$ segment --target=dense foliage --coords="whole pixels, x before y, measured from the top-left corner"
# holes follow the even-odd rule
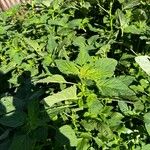
[[[150,2],[146,0],[53,0],[42,0],[29,5],[17,6],[6,12],[1,12],[0,17],[0,150],[7,150],[77,150],[150,150],[150,72],[149,68],[150,42]]]

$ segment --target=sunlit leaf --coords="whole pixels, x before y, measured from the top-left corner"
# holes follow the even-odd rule
[[[67,100],[74,100],[78,99],[77,95],[76,86],[72,86],[70,87],[65,89],[59,92],[49,96],[45,98],[44,99],[44,100],[49,107],[50,105],[50,107],[59,102],[61,102]]]
[[[150,76],[150,57],[146,55],[144,56],[137,56],[135,59],[135,60],[144,71]]]
[[[73,146],[77,146],[78,139],[77,138],[75,134],[75,131],[70,127],[72,126],[66,125],[63,126],[59,128],[60,133],[61,133],[66,137],[67,137],[70,142],[70,145]]]
[[[65,74],[70,74],[77,75],[78,73],[79,72],[77,67],[75,63],[70,61],[64,60],[56,60],[55,63],[56,61],[56,65],[61,72]]]

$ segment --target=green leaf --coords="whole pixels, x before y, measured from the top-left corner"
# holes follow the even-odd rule
[[[89,149],[90,145],[89,143],[89,139],[85,138],[81,138],[79,142],[78,143],[76,150],[85,150]]]
[[[118,62],[114,59],[108,58],[101,58],[95,62],[94,67],[96,70],[97,68],[100,74],[101,79],[102,78],[111,77],[114,73],[117,63]]]
[[[62,91],[52,95],[45,98],[44,99],[44,100],[49,107],[50,105],[50,107],[57,103],[68,100],[74,100],[78,99],[76,92],[76,90],[77,90],[75,85],[73,86],[72,86],[63,90]]]
[[[150,113],[146,113],[144,116],[144,120],[146,129],[149,135],[150,135]]]
[[[97,100],[93,100],[92,104],[89,106],[89,110],[88,110],[90,114],[95,115],[96,115],[100,114],[101,110],[102,110],[103,106],[101,102]]]
[[[10,130],[6,129],[8,130],[3,131],[5,132],[1,134],[0,137],[0,141],[3,140],[9,136]]]
[[[127,114],[128,114],[129,109],[127,105],[124,101],[119,101],[118,103],[119,109],[120,109],[122,113]]]
[[[136,34],[140,34],[144,31],[144,27],[143,29],[139,28],[135,25],[132,25],[125,27],[124,30],[125,33],[129,33]]]
[[[84,127],[86,131],[91,131],[94,130],[92,131],[97,130],[97,128],[98,124],[96,120],[92,119],[94,120],[90,119],[92,120],[88,119],[90,120],[81,120],[81,122],[80,122],[83,127]]]
[[[59,75],[53,75],[39,80],[34,83],[67,83],[67,81],[62,77],[64,76],[62,76],[58,74]]]
[[[149,150],[150,148],[150,144],[145,144],[147,145],[143,145],[141,150]]]
[[[100,49],[101,50],[98,50],[96,54],[101,54],[101,56],[106,57],[107,57],[107,53],[110,51],[111,45],[109,44],[105,44],[107,45],[103,45]]]
[[[37,41],[25,38],[25,42],[30,46],[36,51],[38,51],[39,47],[40,47]]]
[[[27,106],[28,110],[28,118],[30,126],[30,128],[34,130],[35,129],[39,126],[39,116],[38,118],[39,114],[39,105],[37,100],[30,100],[29,104],[28,102],[28,108]]]
[[[3,114],[8,113],[15,110],[15,107],[13,103],[13,97],[9,96],[1,98],[0,103],[1,103],[0,108],[0,114]]]
[[[133,1],[128,1],[125,3],[124,4],[124,8],[122,9],[129,9],[134,7],[140,5],[140,0],[131,0]]]
[[[131,76],[127,76],[124,75],[120,76],[117,78],[122,81],[125,85],[129,86],[135,79],[135,78]]]
[[[50,35],[49,34],[47,48],[49,53],[52,55],[54,51],[58,44],[56,42],[56,38],[54,36]]]
[[[91,59],[91,57],[89,55],[87,50],[83,47],[83,48],[80,49],[77,59],[74,61],[81,66],[90,61]]]
[[[97,83],[98,88],[99,88],[102,93],[102,95],[106,96],[115,97],[123,97],[130,98],[130,96],[135,96],[135,94],[132,90],[128,88],[128,86],[118,79],[116,78],[112,78],[104,80],[99,80]]]
[[[81,25],[82,19],[75,19],[70,21],[69,20],[68,24],[67,24],[69,28],[73,28],[78,27]]]
[[[135,60],[144,71],[150,76],[150,57],[146,55],[144,56],[139,56],[135,58]]]
[[[9,150],[34,150],[34,147],[35,141],[32,139],[28,137],[30,136],[26,135],[15,135],[13,139],[12,143],[9,148]]]
[[[65,74],[71,74],[76,75],[80,72],[79,71],[75,63],[70,61],[64,60],[56,60],[55,63],[56,61],[56,65],[61,72]]]
[[[4,141],[0,143],[0,149],[3,150],[8,150],[11,143],[11,140],[7,140],[9,139],[5,140]]]
[[[26,117],[25,113],[21,112],[14,112],[16,113],[12,113],[8,115],[2,116],[0,119],[0,124],[6,126],[15,128],[21,126],[25,123]]]
[[[111,119],[109,119],[109,123],[111,127],[118,127],[122,122],[122,120],[124,117],[121,113],[115,112],[110,115],[111,117]]]
[[[92,36],[87,40],[88,44],[88,45],[92,45],[100,38],[99,35],[96,35]]]
[[[106,79],[104,78],[110,77],[114,74],[115,68],[117,64],[117,61],[113,59],[105,58],[101,58],[97,60],[95,61],[96,62],[92,61],[89,63],[88,63],[81,67],[80,72],[80,78],[85,78],[93,80],[97,80],[95,81],[102,79]]]
[[[78,36],[80,37],[76,37],[73,42],[73,45],[78,46],[82,48],[85,48],[86,44],[85,42],[86,42],[84,37],[82,36]]]
[[[78,139],[77,138],[74,131],[71,127],[72,126],[66,125],[63,126],[59,128],[60,133],[61,133],[66,137],[68,138],[70,142],[70,146],[77,146]]]

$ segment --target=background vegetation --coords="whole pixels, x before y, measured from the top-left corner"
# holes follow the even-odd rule
[[[54,150],[146,150],[150,149],[150,73],[148,66],[150,50],[150,2],[147,0],[54,0],[52,1],[47,0],[33,2],[29,4],[15,7],[9,11],[0,13],[0,150],[45,150],[47,149]]]

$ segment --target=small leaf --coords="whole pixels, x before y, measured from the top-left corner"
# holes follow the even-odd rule
[[[67,100],[74,100],[78,99],[77,95],[76,94],[76,89],[77,91],[76,86],[72,86],[70,87],[65,89],[60,92],[57,93],[52,95],[45,98],[44,97],[44,102],[45,100],[46,104],[50,106],[50,107],[59,102],[61,102]]]
[[[144,71],[150,76],[150,57],[146,55],[144,56],[139,56],[135,58],[135,60]]]

